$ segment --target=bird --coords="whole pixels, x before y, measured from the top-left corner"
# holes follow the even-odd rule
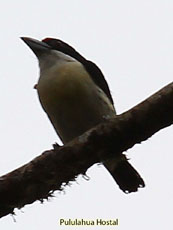
[[[35,87],[37,91],[40,103],[47,115],[61,141],[65,144],[92,128],[108,119],[117,117],[112,96],[109,87],[101,70],[96,64],[84,57],[70,45],[59,39],[47,37],[40,41],[29,37],[21,37],[21,38],[33,52],[36,56],[38,60],[40,72],[39,80]],[[117,161],[117,157],[104,161],[103,164],[116,182],[121,190],[125,193],[137,192],[139,188],[145,187],[145,184],[142,178],[123,153],[121,159]]]

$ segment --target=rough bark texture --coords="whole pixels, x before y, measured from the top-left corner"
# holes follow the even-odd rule
[[[14,211],[14,208],[20,208],[37,200],[42,200],[48,198],[56,190],[62,190],[65,185],[70,181],[74,180],[79,174],[85,174],[86,170],[95,163],[100,162],[113,156],[117,156],[119,161],[122,155],[121,152],[125,151],[130,148],[136,143],[140,143],[150,137],[159,130],[173,124],[173,82],[167,86],[143,102],[123,114],[117,116],[117,118],[102,124],[90,130],[66,145],[61,147],[56,146],[53,150],[46,151],[40,156],[34,159],[27,164],[1,177],[0,178],[0,217],[4,216]]]

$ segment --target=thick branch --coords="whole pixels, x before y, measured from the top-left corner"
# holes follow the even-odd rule
[[[86,170],[95,163],[100,162],[113,156],[118,158],[122,157],[121,152],[125,151],[130,148],[135,144],[145,140],[161,129],[173,124],[173,82],[167,86],[143,102],[126,112],[109,121],[99,125],[66,145],[52,150],[46,151],[40,156],[36,158],[27,164],[1,177],[0,178],[0,217],[1,217],[13,212],[14,208],[20,208],[37,200],[42,200],[51,196],[52,192],[56,190],[62,190],[63,186],[74,179],[80,174],[85,174]]]

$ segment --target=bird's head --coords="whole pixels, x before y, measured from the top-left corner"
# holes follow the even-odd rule
[[[22,40],[27,44],[37,57],[38,58],[41,71],[47,69],[57,63],[67,62],[70,61],[74,61],[79,60],[77,61],[82,62],[78,59],[84,58],[79,54],[78,54],[76,50],[66,43],[58,39],[52,38],[46,38],[41,41],[32,38],[26,37],[21,37]]]
[[[56,50],[60,56],[60,53],[64,55],[68,56],[77,60],[80,62],[84,61],[86,59],[80,55],[75,49],[66,43],[59,39],[51,38],[46,38],[41,41],[32,38],[26,37],[21,37],[21,38],[31,49],[37,57],[40,60],[43,56],[47,55],[49,56],[53,54],[57,54]]]

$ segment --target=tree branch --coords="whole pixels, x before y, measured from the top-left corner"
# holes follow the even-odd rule
[[[13,212],[15,208],[20,208],[37,200],[42,201],[52,195],[53,191],[62,189],[69,181],[73,181],[80,174],[85,174],[86,170],[95,163],[100,162],[115,156],[119,159],[122,157],[122,152],[145,140],[161,129],[173,124],[173,82],[144,101],[128,111],[116,117],[116,119],[112,119],[93,128],[64,146],[56,146],[53,150],[45,151],[41,156],[37,157],[27,164],[1,177],[0,178],[0,217],[1,217]]]

